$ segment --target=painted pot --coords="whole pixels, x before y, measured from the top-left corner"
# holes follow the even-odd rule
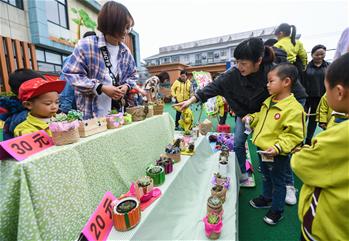
[[[210,196],[207,201],[207,213],[209,213],[213,212],[219,215],[221,215],[223,210],[222,204],[223,204],[222,200],[219,197],[215,196]]]
[[[138,200],[143,203],[148,201],[152,198],[153,194],[153,189],[154,185],[153,183],[153,179],[148,176],[144,176],[140,178],[135,182],[135,193]]]
[[[127,231],[135,227],[140,222],[141,214],[140,203],[136,198],[132,197],[128,197],[117,201],[113,209],[113,220],[114,228],[118,231]]]
[[[164,168],[165,174],[168,174],[172,172],[173,170],[173,160],[170,158],[166,156],[161,156],[159,160],[156,161],[156,165],[162,166]]]
[[[219,197],[222,201],[224,203],[226,198],[226,194],[227,190],[224,186],[220,185],[216,185],[211,188],[211,196],[215,196]]]
[[[203,220],[203,221],[205,225],[205,233],[208,238],[212,240],[215,240],[219,238],[220,236],[223,225],[221,216],[217,215],[213,213],[209,213]],[[213,219],[214,221],[214,222],[212,221]]]
[[[158,186],[162,185],[165,181],[165,172],[163,167],[161,166],[151,166],[146,169],[146,175],[152,178],[153,180],[154,186]]]

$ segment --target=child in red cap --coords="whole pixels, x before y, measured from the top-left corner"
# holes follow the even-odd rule
[[[59,104],[59,93],[61,93],[64,88],[66,82],[61,80],[48,80],[41,78],[36,78],[29,80],[20,85],[18,98],[22,103],[25,108],[29,110],[29,113],[27,119],[16,127],[14,131],[14,136],[19,136],[35,132],[39,130],[43,130],[47,132],[50,136],[52,135],[48,127],[48,122],[51,117],[55,115],[58,110]]]

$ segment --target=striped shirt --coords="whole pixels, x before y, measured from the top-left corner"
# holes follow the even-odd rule
[[[109,75],[109,71],[105,64],[100,48],[107,45],[103,34],[98,34],[98,36],[91,36],[84,38],[79,41],[70,57],[63,67],[62,74],[65,80],[73,85],[75,89],[75,93],[77,109],[83,112],[85,120],[96,117],[106,116],[111,109],[111,98],[103,93],[100,95],[97,94],[96,89],[99,84],[108,85],[112,85],[112,80]],[[134,59],[130,51],[125,44],[120,43],[117,59],[117,73],[113,74],[119,77],[119,81],[118,85],[127,84],[131,87],[134,87],[138,78]],[[114,56],[110,56],[112,59]]]

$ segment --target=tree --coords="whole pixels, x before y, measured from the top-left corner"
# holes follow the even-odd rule
[[[74,23],[75,23],[78,25],[77,34],[77,38],[79,41],[80,37],[81,31],[81,26],[83,26],[94,31],[97,25],[95,21],[91,19],[87,12],[85,10],[81,9],[71,8],[71,11],[78,16],[77,17],[77,18],[72,19]]]

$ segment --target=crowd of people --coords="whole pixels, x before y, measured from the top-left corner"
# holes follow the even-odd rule
[[[349,175],[349,124],[348,120],[349,106],[349,57],[349,28],[344,31],[338,44],[334,62],[330,63],[325,60],[326,46],[319,44],[310,49],[312,59],[308,64],[307,53],[301,41],[296,39],[296,27],[283,22],[275,31],[275,39],[270,39],[264,42],[259,38],[250,38],[243,41],[235,48],[234,55],[237,64],[218,76],[204,88],[198,90],[194,79],[188,79],[188,74],[184,69],[172,84],[171,91],[176,107],[175,127],[190,130],[192,126],[184,125],[180,118],[194,118],[189,106],[195,102],[205,103],[210,97],[220,96],[217,100],[221,124],[225,123],[229,107],[235,113],[234,144],[234,151],[242,174],[240,179],[241,187],[248,186],[253,182],[251,175],[246,171],[246,141],[248,136],[245,132],[247,124],[253,129],[252,140],[259,150],[261,171],[263,175],[263,188],[260,196],[250,200],[250,205],[255,208],[268,208],[264,220],[268,224],[275,225],[282,219],[285,203],[295,205],[297,201],[295,193],[293,171],[303,183],[299,199],[299,216],[301,223],[301,240],[344,240],[349,238],[349,230],[346,226],[349,221]],[[126,35],[130,32],[134,24],[133,17],[124,5],[110,0],[104,4],[98,16],[98,34],[88,34],[77,43],[73,52],[66,60],[59,80],[53,80],[29,69],[20,69],[10,74],[9,79],[11,90],[15,96],[10,98],[4,97],[0,99],[1,119],[5,121],[3,132],[4,140],[41,130],[45,130],[51,136],[47,123],[58,111],[66,112],[73,108],[82,112],[85,119],[105,116],[113,109],[120,110],[126,105],[132,106],[142,103],[142,95],[148,102],[157,101],[159,93],[159,84],[169,80],[170,76],[165,71],[146,80],[143,88],[137,85],[136,64],[130,51],[124,43]],[[313,138],[317,123],[324,131]]]

